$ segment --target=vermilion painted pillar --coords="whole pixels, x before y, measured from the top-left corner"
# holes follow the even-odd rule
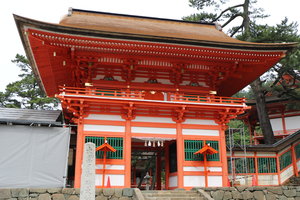
[[[280,164],[279,155],[280,154],[276,153],[276,163],[277,169],[278,181],[278,185],[282,184],[281,183],[280,172]]]
[[[183,171],[184,153],[184,143],[182,133],[182,126],[181,122],[177,122],[177,139],[176,143],[177,151],[177,173],[178,179],[177,186],[178,188],[182,188],[184,187],[183,178]]]
[[[295,149],[295,145],[291,145],[291,151],[292,159],[294,174],[297,178],[298,176],[298,171],[297,162]]]
[[[225,131],[223,126],[221,125],[219,126],[220,140],[220,149],[219,154],[220,152],[221,162],[223,167],[222,168],[222,183],[223,187],[227,187],[228,185],[228,168],[227,159],[226,144]]]
[[[254,156],[255,168],[255,174],[256,180],[256,184],[257,186],[259,182],[258,177],[258,169],[259,171],[258,163],[257,152],[254,152]]]
[[[78,123],[77,136],[76,153],[75,170],[74,187],[75,188],[80,188],[81,176],[81,170],[83,153],[84,141],[83,128],[84,126],[82,122],[80,122]]]
[[[131,186],[131,120],[126,120],[125,129],[125,142],[124,149],[125,169],[125,185],[123,185],[127,188],[130,188]]]

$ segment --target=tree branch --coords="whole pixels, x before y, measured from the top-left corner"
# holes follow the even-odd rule
[[[233,15],[233,16],[229,18],[229,20],[225,22],[222,26],[223,29],[225,26],[226,26],[232,21],[236,18],[240,16],[241,17],[243,16],[240,14],[235,14],[237,15]]]
[[[244,6],[244,4],[238,4],[240,5],[236,5],[228,8],[222,11],[212,22],[216,22],[217,20],[221,18],[224,13],[234,8],[236,8]]]
[[[231,33],[230,37],[233,37],[242,27],[243,29],[243,25],[240,25],[237,29],[232,32],[234,33]]]

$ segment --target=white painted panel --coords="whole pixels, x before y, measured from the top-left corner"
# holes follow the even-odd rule
[[[205,185],[205,180],[204,176],[185,176],[183,177],[184,179],[184,187],[204,187]]]
[[[300,170],[300,159],[297,163],[297,168],[299,172]]]
[[[104,184],[106,187],[107,183],[108,177],[110,177],[110,182],[111,186],[124,186],[125,175],[119,174],[105,174],[105,179]],[[96,174],[95,183],[96,186],[102,186],[102,174]]]
[[[276,153],[272,152],[267,152],[269,153],[265,152],[257,152],[257,156],[276,156]]]
[[[138,122],[151,122],[166,123],[175,123],[171,118],[157,117],[148,117],[138,116],[133,120],[131,121]]]
[[[271,124],[273,131],[276,131],[283,130],[282,121],[282,119],[281,118],[277,118],[275,119],[270,119]]]
[[[205,125],[219,125],[217,124],[216,124],[214,120],[210,120],[196,119],[187,119],[182,123],[185,124],[190,124]]]
[[[163,128],[147,127],[132,127],[131,130],[132,133],[140,133],[157,134],[170,134],[172,135],[176,134],[176,129],[174,128]]]
[[[199,167],[191,166],[184,166],[183,171],[204,171],[204,167],[200,166]],[[208,167],[208,170],[212,172],[221,172],[222,170],[222,168],[220,167]]]
[[[219,136],[219,130],[213,130],[197,129],[182,129],[182,134],[185,135],[191,135],[206,136]]]
[[[107,165],[106,163],[105,168],[105,169],[114,170],[124,170],[125,168],[125,166],[123,165]],[[96,169],[103,169],[103,165],[99,164],[100,165],[96,165]]]
[[[208,176],[208,187],[222,187],[222,176]]]
[[[235,176],[235,182],[237,185],[248,186],[252,186],[252,178],[254,177],[250,176],[246,175],[247,176]]]
[[[286,129],[300,129],[300,116],[294,116],[292,117],[286,117],[285,120],[286,125]]]
[[[204,167],[200,167],[188,166],[184,166],[183,169],[183,171],[204,171]]]
[[[278,185],[278,175],[258,175],[258,185]]]
[[[124,126],[120,126],[106,125],[93,125],[85,124],[84,127],[84,131],[100,131],[104,132],[102,131],[109,132],[125,132],[125,128]]]
[[[176,176],[170,176],[169,179],[169,187],[177,187],[178,177]]]
[[[222,172],[222,167],[208,167],[208,169],[212,172]]]
[[[254,156],[254,152],[248,152],[247,150],[246,154],[243,152],[234,152],[234,156],[240,156],[244,157],[245,155],[248,156]]]
[[[283,183],[291,177],[292,177],[294,173],[293,172],[293,166],[291,166],[289,167],[282,172],[281,171],[280,177],[281,183]]]
[[[89,114],[91,115],[87,115],[89,116],[84,119],[102,120],[106,120],[119,121],[126,121],[119,115],[110,115],[94,114]]]

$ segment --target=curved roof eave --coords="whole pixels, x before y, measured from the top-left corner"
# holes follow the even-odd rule
[[[14,15],[15,20],[20,32],[21,25],[29,26],[50,31],[63,33],[68,34],[87,36],[94,37],[102,37],[114,39],[137,40],[139,41],[150,42],[169,43],[181,45],[188,45],[209,47],[220,48],[232,49],[239,50],[252,50],[261,51],[284,50],[288,50],[292,49],[296,47],[298,43],[251,43],[247,42],[242,44],[241,41],[234,39],[238,42],[235,43],[231,42],[225,42],[206,40],[187,39],[183,38],[171,37],[167,37],[152,35],[137,34],[129,33],[125,33],[106,31],[96,30],[62,25],[43,22],[23,17],[16,15]]]

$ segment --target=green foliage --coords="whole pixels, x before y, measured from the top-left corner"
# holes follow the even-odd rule
[[[218,0],[220,1],[212,0],[189,0],[190,6],[195,8],[200,12],[192,15],[183,17],[184,20],[188,20],[193,21],[214,23],[216,22],[221,23],[222,28],[226,27],[234,21],[236,22],[237,26],[232,26],[228,29],[228,33],[232,36],[238,33],[249,32],[245,31],[248,27],[249,22],[254,20],[258,18],[263,18],[268,16],[264,14],[264,9],[252,7],[256,2],[256,0],[245,0],[243,3],[231,5],[232,2],[228,0]],[[239,18],[241,18],[242,22],[238,21]],[[207,10],[212,11],[207,13]]]
[[[243,144],[243,143],[245,139],[245,144],[248,145],[250,144],[250,134],[249,129],[242,120],[238,120],[234,119],[235,120],[232,120],[227,124],[230,129],[233,129],[231,130],[232,132],[233,140],[234,144]],[[244,134],[241,132],[244,131]]]
[[[45,95],[39,87],[38,84],[28,60],[27,60],[25,56],[17,54],[15,59],[11,61],[16,64],[20,69],[22,73],[18,76],[22,79],[11,83],[6,86],[5,92],[0,92],[0,107],[15,108],[39,109],[47,109],[45,110],[54,109],[58,105],[58,101],[54,98],[50,98],[45,96]]]

